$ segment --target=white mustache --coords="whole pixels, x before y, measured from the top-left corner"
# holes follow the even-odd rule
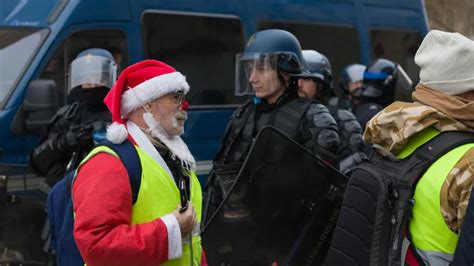
[[[181,112],[176,113],[175,118],[178,120],[182,120],[186,121],[188,118],[187,112],[183,111],[179,111]]]

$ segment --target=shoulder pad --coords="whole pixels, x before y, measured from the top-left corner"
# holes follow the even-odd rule
[[[312,102],[309,107],[308,110],[308,114],[328,113],[330,113],[329,112],[328,108],[324,105],[318,102]]]
[[[355,115],[351,112],[349,110],[339,109],[337,112],[337,117],[338,119],[343,121],[356,120],[356,119]]]
[[[356,133],[357,133],[361,135],[363,131],[361,126],[355,115],[351,112],[347,110],[339,110],[337,114],[337,115],[336,119],[339,125],[339,127],[340,133],[344,134],[351,133],[349,134]]]
[[[337,131],[338,128],[337,123],[333,116],[330,114],[328,109],[323,104],[317,103],[312,103],[309,108],[307,113],[307,117],[310,123],[310,127],[314,127],[332,129]]]

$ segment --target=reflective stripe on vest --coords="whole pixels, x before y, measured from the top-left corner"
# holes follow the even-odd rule
[[[155,160],[139,147],[135,146],[141,162],[142,170],[141,182],[137,200],[132,209],[132,224],[140,224],[152,221],[160,217],[162,217],[173,212],[180,203],[180,194],[173,177],[169,176],[163,168]],[[190,200],[194,207],[196,212],[197,224],[193,230],[192,245],[193,249],[191,253],[189,241],[183,241],[182,252],[182,257],[177,259],[172,260],[160,265],[191,265],[191,255],[192,253],[193,265],[201,265],[201,255],[202,251],[199,227],[201,221],[202,201],[202,193],[200,184],[193,170],[191,174],[191,196]],[[89,153],[81,163],[84,163],[94,155],[100,152],[105,152],[112,155],[117,156],[109,147],[99,146]]]

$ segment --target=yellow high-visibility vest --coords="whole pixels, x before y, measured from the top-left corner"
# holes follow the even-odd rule
[[[137,200],[133,206],[131,220],[133,224],[139,224],[149,222],[173,212],[180,203],[180,193],[173,177],[168,174],[160,164],[139,147],[135,145],[140,161],[142,170],[141,181]],[[191,265],[191,258],[193,261],[193,265],[200,265],[202,249],[199,228],[201,222],[202,206],[202,192],[200,184],[194,172],[195,171],[191,171],[190,176],[191,178],[190,201],[195,208],[197,224],[192,234],[192,253],[189,241],[183,240],[182,251],[182,257],[168,261],[162,265],[170,266],[187,265]],[[97,153],[104,152],[112,155],[118,157],[113,150],[104,146],[98,146],[89,153],[81,163],[84,163]]]

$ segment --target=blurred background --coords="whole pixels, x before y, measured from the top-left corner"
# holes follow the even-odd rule
[[[470,0],[425,0],[426,10],[428,15],[429,25],[431,29],[436,29],[454,32],[459,32],[472,39],[474,38],[474,17],[474,1]]]

